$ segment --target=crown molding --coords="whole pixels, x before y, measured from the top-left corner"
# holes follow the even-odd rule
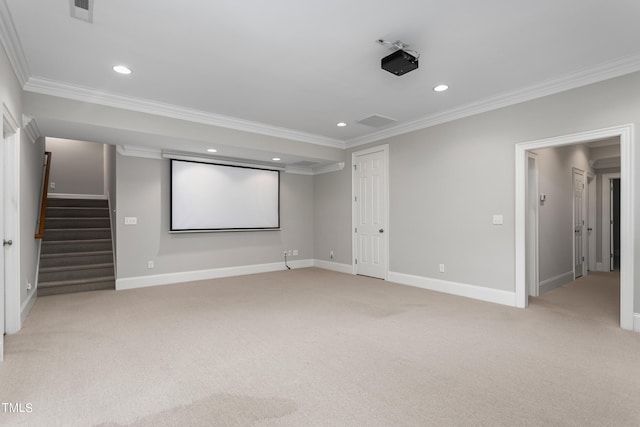
[[[343,141],[312,134],[223,115],[182,107],[175,105],[100,91],[81,86],[61,82],[39,77],[30,77],[24,86],[24,90],[27,91],[111,107],[129,110],[182,120],[215,126],[319,145],[344,149],[345,145]]]
[[[640,71],[640,54],[626,57],[594,67],[582,70],[518,90],[505,93],[443,112],[391,127],[384,130],[349,140],[345,144],[348,149],[385,139],[463,118],[562,92]]]
[[[313,169],[313,175],[318,175],[333,172],[339,171],[343,170],[345,166],[345,162],[337,162],[339,163],[335,163],[324,166],[321,166]]]
[[[123,145],[119,145],[115,147],[118,154],[129,157],[136,157],[152,159],[162,159],[162,150],[158,149],[150,148],[146,147]]]
[[[31,116],[23,115],[22,118],[22,122],[24,133],[33,144],[38,138],[42,136],[41,132],[37,124],[35,119]]]
[[[7,5],[5,0],[0,0],[0,42],[6,52],[12,67],[21,87],[23,87],[28,80],[31,74],[16,30]]]

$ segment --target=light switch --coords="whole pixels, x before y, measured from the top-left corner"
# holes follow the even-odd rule
[[[503,225],[504,222],[503,215],[493,215],[493,225]]]
[[[127,225],[136,225],[137,223],[137,217],[125,217],[124,220],[124,224]]]

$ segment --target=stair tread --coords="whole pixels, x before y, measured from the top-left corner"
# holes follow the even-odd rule
[[[49,254],[41,254],[41,259],[44,258],[50,259],[51,258],[62,258],[78,256],[89,256],[106,255],[110,255],[113,253],[112,250],[101,250],[99,251],[94,251],[72,252],[51,253]]]
[[[57,244],[74,243],[78,241],[78,239],[73,239],[69,240],[45,240],[41,243],[46,244]],[[90,242],[105,242],[113,240],[109,238],[104,238],[102,239],[85,239],[81,240],[85,243]]]
[[[76,285],[80,285],[90,283],[94,283],[106,281],[115,281],[115,276],[102,276],[100,277],[89,278],[81,279],[65,280],[53,281],[46,281],[38,283],[38,288],[45,288],[61,286]]]
[[[90,228],[88,227],[84,228],[80,227],[82,228],[45,228],[45,232],[48,231],[79,231],[98,230],[102,230],[100,231],[106,230],[110,230],[110,227],[100,227]]]
[[[113,267],[113,262],[109,263],[83,264],[67,266],[50,267],[46,267],[40,268],[40,273],[45,273],[65,271],[84,270]]]

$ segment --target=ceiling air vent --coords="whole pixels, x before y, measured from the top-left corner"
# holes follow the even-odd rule
[[[397,122],[397,120],[387,117],[380,115],[375,114],[356,122],[358,123],[375,128],[379,128]]]
[[[94,0],[70,0],[71,16],[78,19],[86,21],[91,23],[93,20],[93,4]]]

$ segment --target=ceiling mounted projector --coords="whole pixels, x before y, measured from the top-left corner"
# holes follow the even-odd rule
[[[400,76],[418,68],[418,64],[419,54],[414,51],[407,50],[408,45],[404,44],[400,40],[393,43],[379,39],[377,42],[384,45],[390,45],[392,49],[398,49],[382,59],[381,64],[382,69],[387,71],[395,75]]]

